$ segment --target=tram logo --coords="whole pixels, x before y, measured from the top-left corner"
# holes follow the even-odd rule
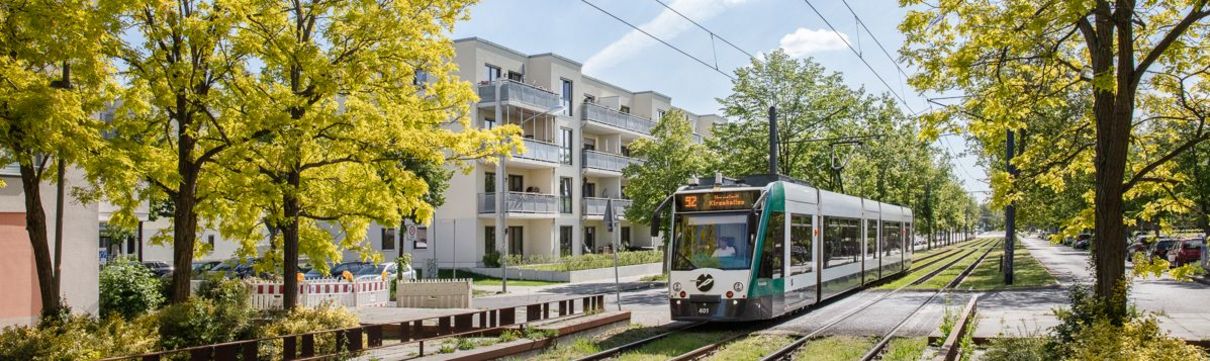
[[[713,287],[714,283],[714,279],[711,275],[707,274],[702,274],[698,276],[695,282],[696,286],[700,291],[705,292],[709,291]]]

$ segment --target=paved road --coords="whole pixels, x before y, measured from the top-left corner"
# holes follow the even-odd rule
[[[1166,277],[1156,279],[1135,279],[1129,299],[1140,309],[1160,313],[1160,324],[1174,336],[1197,340],[1210,339],[1210,309],[1205,302],[1210,299],[1210,286],[1195,282],[1179,282]],[[1045,290],[1028,292],[1015,291],[986,294],[980,301],[981,320],[975,337],[993,337],[1000,333],[1012,335],[1039,333],[1057,323],[1051,310],[1068,305],[1066,290]],[[1053,245],[1044,240],[1030,237],[1022,237],[1022,245],[1052,273],[1065,288],[1077,283],[1092,284],[1094,280],[1093,272],[1089,267],[1089,253],[1060,245]]]

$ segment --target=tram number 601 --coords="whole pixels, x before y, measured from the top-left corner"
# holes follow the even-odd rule
[[[709,314],[710,312],[708,307],[704,308],[698,308],[699,315],[700,314]]]

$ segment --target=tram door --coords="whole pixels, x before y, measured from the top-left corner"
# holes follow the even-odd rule
[[[791,308],[816,302],[817,286],[817,277],[814,262],[814,230],[814,215],[799,213],[791,213],[787,220],[789,233],[787,255],[789,268],[787,284],[787,305]]]

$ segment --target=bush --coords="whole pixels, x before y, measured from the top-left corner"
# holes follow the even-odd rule
[[[252,318],[254,314],[245,301],[242,307],[237,303],[221,303],[204,297],[195,297],[183,303],[171,305],[163,308],[157,313],[159,332],[161,336],[160,344],[163,349],[170,350],[193,346],[227,342],[252,337]]]
[[[59,321],[43,323],[40,327],[7,327],[0,331],[0,360],[32,360],[36,361],[81,360],[95,360],[99,358],[132,355],[154,351],[157,341],[155,329],[150,317],[141,317],[134,321],[127,321],[117,316],[102,322],[87,316],[71,316]]]
[[[585,254],[583,255],[563,257],[563,258],[554,263],[534,265],[523,267],[530,269],[552,271],[573,271],[612,267],[614,263],[614,259],[612,254]],[[632,252],[620,252],[617,254],[618,258],[618,265],[623,266],[653,263],[660,263],[663,259],[663,254],[659,251],[634,251]]]
[[[214,301],[218,305],[229,307],[249,308],[250,292],[248,285],[241,280],[237,279],[228,279],[219,274],[212,274],[207,276],[200,284],[195,294],[196,296]]]
[[[500,254],[492,249],[482,257],[482,261],[485,267],[490,268],[495,268],[500,267]]]
[[[111,315],[119,315],[128,319],[155,309],[164,302],[164,297],[161,292],[163,282],[144,266],[136,261],[126,257],[122,257],[106,264],[101,270],[99,277],[99,305],[101,317],[105,318]]]
[[[1106,301],[1096,298],[1085,285],[1074,285],[1070,292],[1071,308],[1054,310],[1060,324],[1051,329],[1052,336],[1046,346],[1047,359],[1083,360],[1204,360],[1208,357],[1201,349],[1187,344],[1181,340],[1170,336],[1160,328],[1154,314],[1143,314],[1130,306],[1120,325],[1111,324],[1106,312],[1109,302],[1124,302],[1129,287],[1124,282],[1113,300]]]
[[[315,308],[306,308],[300,307],[283,314],[261,327],[257,333],[259,337],[273,337],[296,334],[300,334],[353,327],[358,325],[359,321],[356,315],[346,309],[329,305],[325,305]],[[274,360],[281,359],[280,353],[282,348],[280,339],[274,341],[260,343],[260,355],[263,359]],[[335,344],[333,338],[329,336],[325,337],[315,337],[316,352],[330,352],[335,351]]]
[[[1030,337],[1009,338],[1005,337],[993,339],[988,346],[982,358],[988,361],[1048,361],[1052,359],[1047,352],[1047,347],[1048,339],[1041,337],[1030,336]]]

